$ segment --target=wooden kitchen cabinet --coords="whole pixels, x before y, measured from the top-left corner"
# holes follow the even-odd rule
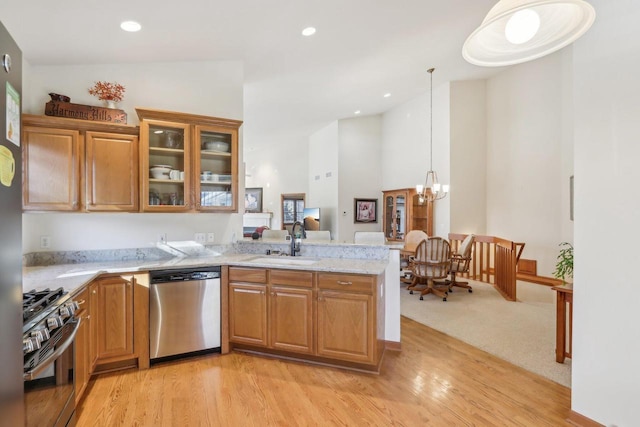
[[[92,282],[90,286],[91,311],[92,317],[91,327],[92,351],[92,361],[95,366],[94,371],[100,365],[134,359],[136,355],[134,351],[133,322],[134,277],[110,276],[109,277],[99,278]]]
[[[371,364],[376,362],[378,354],[376,303],[376,278],[372,276],[326,273],[318,273],[318,280],[318,355],[349,361],[367,363]]]
[[[313,302],[314,302],[312,273],[286,270],[270,270],[269,305],[269,343],[271,348],[286,351],[310,354],[314,354],[314,317]]]
[[[110,275],[102,276],[92,281],[87,287],[90,318],[89,327],[89,339],[88,362],[90,373],[136,366],[141,369],[147,369],[149,365],[149,276],[146,272],[136,274]]]
[[[238,131],[242,121],[182,113],[136,108],[140,121],[141,152],[140,173],[142,204],[142,210],[149,212],[238,212]],[[155,176],[152,170],[153,166],[166,166],[176,173],[168,175]]]
[[[90,325],[91,319],[89,307],[90,306],[89,289],[87,287],[74,298],[79,303],[80,309],[76,312],[76,316],[80,319],[81,323],[76,335],[75,344],[75,394],[76,404],[80,401],[85,391],[89,381],[91,371],[90,358]]]
[[[300,357],[304,359],[341,365],[353,364],[366,369],[378,368],[384,348],[384,305],[377,291],[382,276],[271,269],[229,267],[229,314],[230,342],[233,348],[261,351],[271,354]]]
[[[433,202],[425,201],[421,203],[415,189],[409,188],[405,189],[383,191],[383,229],[387,241],[404,241],[406,234],[412,230],[421,230],[433,237]]]
[[[278,270],[252,269],[230,267],[229,278],[230,319],[229,324],[231,342],[300,353],[312,354],[314,349],[313,330],[313,305],[312,274],[308,273],[302,275],[298,272]]]
[[[137,211],[139,206],[138,199],[138,137],[134,135],[125,135],[112,133],[88,131],[85,135],[85,170],[86,196],[85,207],[87,211]]]
[[[138,128],[133,126],[47,116],[23,115],[23,210],[28,211],[124,211],[129,212],[138,210]]]
[[[230,310],[231,316],[229,324],[230,332],[230,340],[236,342],[262,346],[267,346],[267,316],[266,285],[253,285],[233,283],[229,285]]]

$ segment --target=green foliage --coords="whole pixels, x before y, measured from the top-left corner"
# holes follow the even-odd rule
[[[555,277],[563,280],[564,283],[566,277],[573,278],[573,247],[570,243],[566,242],[562,242],[559,246],[562,248],[559,253],[557,257],[556,269],[553,273]]]

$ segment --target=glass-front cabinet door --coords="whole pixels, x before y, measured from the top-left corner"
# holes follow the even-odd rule
[[[406,232],[406,192],[395,192],[384,192],[384,198],[385,202],[384,211],[384,228],[385,236],[388,241],[399,241],[403,240]]]
[[[237,189],[237,145],[237,133],[223,128],[213,127],[195,126],[194,168],[195,207],[201,210],[229,211],[233,212],[237,211],[236,199],[238,194]]]
[[[192,203],[190,167],[191,146],[190,141],[190,127],[186,124],[150,120],[141,123],[141,147],[142,153],[141,172],[142,190],[141,197],[144,211],[183,211],[192,209]]]
[[[142,210],[146,212],[237,212],[238,200],[238,132],[242,122],[237,120],[158,110],[136,108],[140,120],[141,188]]]

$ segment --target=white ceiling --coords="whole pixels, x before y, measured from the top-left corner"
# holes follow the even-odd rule
[[[356,116],[353,111],[360,110],[362,115],[381,113],[427,91],[429,87],[428,68],[435,67],[434,86],[449,81],[485,78],[500,70],[469,65],[462,57],[461,48],[466,38],[479,24],[497,0],[243,0],[186,0],[180,1],[158,0],[3,0],[0,19],[19,45],[26,60],[33,65],[123,63],[159,61],[240,60],[245,63],[244,114],[244,147],[254,148],[266,143],[305,141],[310,134],[334,120]],[[122,20],[137,20],[144,28],[138,33],[125,33],[118,27]],[[317,27],[317,34],[304,38],[300,31],[308,26]]]

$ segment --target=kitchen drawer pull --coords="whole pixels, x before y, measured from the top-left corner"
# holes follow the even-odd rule
[[[78,305],[82,305],[85,304],[86,301],[84,300],[79,300],[81,301],[77,302]]]
[[[345,281],[337,280],[337,283],[340,285],[351,285],[354,284],[350,281]]]

